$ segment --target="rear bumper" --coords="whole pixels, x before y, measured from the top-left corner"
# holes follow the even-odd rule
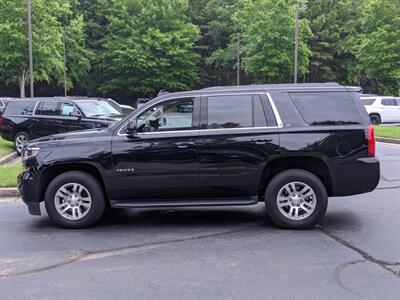
[[[42,201],[41,197],[40,188],[40,183],[38,177],[34,177],[32,173],[28,171],[24,171],[19,175],[18,180],[18,189],[21,196],[22,201],[28,206],[28,210],[31,215],[41,215],[40,206],[40,202]]]
[[[332,188],[333,196],[347,196],[371,192],[377,187],[380,179],[380,166],[378,158],[374,157],[365,157],[367,158],[362,158],[349,162],[338,163],[331,166],[332,180],[333,187]]]

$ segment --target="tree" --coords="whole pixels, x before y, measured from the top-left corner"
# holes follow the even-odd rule
[[[79,81],[85,78],[91,69],[91,51],[87,48],[86,43],[85,26],[82,14],[70,11],[70,17],[63,22],[66,48],[67,83],[67,89],[71,89],[73,86],[73,82]],[[63,78],[58,77],[59,84],[61,84]]]
[[[19,83],[21,97],[25,96],[25,84],[28,67],[28,46],[27,33],[26,10],[26,1],[22,0],[0,0],[0,78],[9,84]],[[49,82],[53,76],[62,71],[62,57],[60,53],[62,46],[61,40],[62,36],[57,18],[61,14],[65,11],[65,7],[61,1],[53,0],[35,0],[32,4],[32,12],[33,16],[32,21],[33,50],[34,70],[34,80],[39,81],[44,80]]]
[[[67,56],[69,68],[69,88],[74,80],[78,80],[86,74],[89,68],[87,54],[85,47],[83,25],[83,19],[79,14],[73,15],[71,9],[75,1],[49,0],[34,0],[32,4],[32,32],[33,48],[34,82],[44,81],[48,83],[55,82],[61,84],[63,77],[63,37],[64,29],[67,28],[67,43],[68,47]],[[0,79],[8,84],[19,84],[21,97],[25,97],[25,87],[28,71],[28,50],[26,0],[0,0]]]
[[[363,11],[362,34],[359,34],[357,38],[358,42],[354,48],[354,52],[359,64],[359,68],[373,84],[374,91],[390,94],[397,93],[400,95],[400,2],[391,0],[372,0],[365,7]]]
[[[198,25],[201,31],[201,38],[198,43],[198,52],[201,56],[201,70],[202,84],[207,85],[234,84],[236,76],[234,68],[236,61],[236,46],[232,44],[232,40],[236,38],[235,33],[237,29],[232,18],[233,15],[240,9],[241,5],[240,1],[234,0],[190,0],[191,12],[191,19],[194,24]]]
[[[296,0],[243,0],[243,9],[238,12],[234,17],[237,25],[240,29],[240,34],[243,41],[243,67],[246,73],[251,76],[255,82],[291,82],[293,77],[294,57],[294,12]],[[308,38],[312,36],[307,20],[301,19],[299,23],[299,75],[307,74],[309,62],[309,57],[311,53],[307,43]]]
[[[339,3],[335,0],[309,0],[307,3],[307,8],[305,12],[305,15],[310,22],[310,28],[313,33],[313,37],[309,41],[309,45],[311,49],[312,53],[310,61],[310,74],[307,76],[309,81],[334,81],[338,80],[337,67],[337,63],[335,59],[335,55],[337,52],[337,44],[340,37],[340,21],[338,7]]]
[[[191,24],[186,16],[188,11],[188,0],[167,0],[163,1],[149,0],[118,0],[111,3],[109,9],[110,13],[107,17],[107,29],[102,44],[102,48],[100,56],[100,71],[103,77],[100,90],[104,92],[120,91],[138,92],[152,94],[163,88],[172,91],[188,89],[195,86],[198,80],[197,66],[198,56],[193,49],[195,44],[199,37],[199,30],[195,25]]]

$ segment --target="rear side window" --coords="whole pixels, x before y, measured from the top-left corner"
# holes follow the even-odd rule
[[[39,103],[35,111],[35,115],[54,116],[56,116],[60,114],[58,107],[58,102],[54,101],[44,101]]]
[[[372,105],[375,101],[377,99],[373,98],[371,99],[361,99],[361,100],[364,106],[365,105]]]
[[[264,111],[262,106],[260,97],[257,95],[234,95],[230,96],[216,96],[208,97],[208,121],[207,128],[211,129],[228,128],[259,127],[267,126],[267,124]]]
[[[33,108],[35,102],[33,101],[10,101],[6,107],[5,114],[10,115],[32,115]]]
[[[313,93],[290,93],[289,95],[298,109],[305,122],[310,125],[331,125],[354,124],[358,124],[362,123],[362,118],[355,104],[350,96],[344,92],[318,92]]]
[[[397,106],[397,102],[396,99],[392,98],[388,99],[382,99],[382,105],[387,106]]]

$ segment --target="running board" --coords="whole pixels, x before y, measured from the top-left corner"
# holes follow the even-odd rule
[[[156,201],[152,200],[142,201],[119,201],[111,200],[110,204],[112,208],[153,208],[176,207],[195,207],[218,206],[241,206],[254,205],[258,203],[257,197],[250,197],[252,198],[228,199],[209,199],[203,200],[199,199],[189,200],[180,200],[182,201],[174,200],[167,200],[169,199],[161,200],[157,199]]]

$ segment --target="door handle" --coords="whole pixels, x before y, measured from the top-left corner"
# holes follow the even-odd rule
[[[266,142],[270,142],[273,140],[271,139],[252,139],[252,142],[258,145],[262,145],[268,143]]]
[[[181,143],[176,143],[174,144],[178,147],[177,148],[181,149],[185,149],[189,147],[190,146],[194,145],[194,143],[188,142],[179,142]]]

